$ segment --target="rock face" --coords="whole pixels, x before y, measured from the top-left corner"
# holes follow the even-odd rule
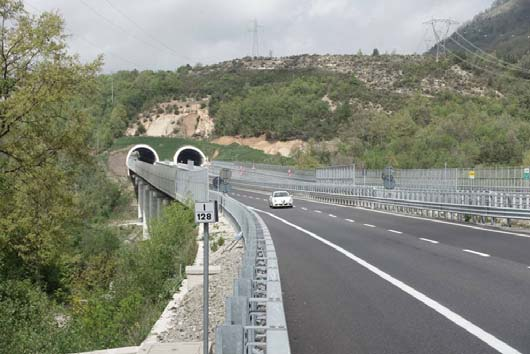
[[[140,135],[162,137],[184,137],[188,138],[192,137],[205,138],[211,137],[214,127],[213,121],[209,115],[208,106],[209,98],[199,100],[194,100],[190,99],[183,101],[177,100],[161,103],[152,108],[149,112],[145,112],[139,115],[137,121],[125,131],[127,136]],[[145,129],[145,133],[139,134],[138,129],[141,124]]]

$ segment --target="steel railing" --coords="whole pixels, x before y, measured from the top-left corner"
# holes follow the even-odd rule
[[[523,193],[530,193],[530,167],[476,167],[474,168],[443,168],[421,169],[393,169],[393,176],[397,188],[412,189],[449,190],[457,191],[464,190],[476,190],[499,191]],[[218,161],[213,161],[213,168],[223,167],[233,169],[235,173],[249,174],[256,173],[279,177],[289,177],[310,182],[333,184],[351,184],[359,186],[383,186],[382,174],[385,170],[359,168],[354,165],[332,166],[308,170],[303,170],[293,167]]]
[[[452,192],[432,190],[387,190],[383,188],[360,186],[348,186],[287,181],[280,182],[262,179],[254,181],[247,179],[234,178],[231,183],[238,186],[269,191],[276,190],[286,190],[307,198],[321,200],[339,204],[383,209],[391,205],[395,211],[406,211],[405,209],[425,210],[449,213],[495,218],[518,219],[530,219],[530,194],[513,193],[490,191],[486,192],[480,191],[470,191]]]
[[[206,168],[193,166],[192,164],[177,164],[170,162],[156,162],[152,164],[141,161],[135,157],[131,157],[128,162],[130,173],[137,176],[160,192],[180,202],[216,200],[223,211],[237,229],[244,240],[245,247],[240,274],[234,283],[234,295],[226,299],[226,310],[225,323],[217,328],[216,354],[249,354],[253,353],[290,354],[288,335],[283,305],[279,272],[275,249],[269,231],[260,217],[245,206],[232,198],[219,192],[209,191],[208,172]]]
[[[234,283],[234,294],[226,300],[225,323],[217,328],[216,339],[216,354],[252,353],[290,354],[287,328],[284,312],[279,271],[275,248],[269,232],[262,219],[255,213],[231,197],[218,192],[210,191],[212,198],[218,201],[225,215],[229,216],[240,232],[245,242],[245,252],[243,258],[241,271]]]
[[[181,202],[189,200],[196,201],[208,201],[208,169],[195,166],[191,164],[177,164],[170,162],[156,162],[152,164],[141,161],[134,157],[130,157],[128,162],[129,170],[140,177],[156,189],[170,197]]]

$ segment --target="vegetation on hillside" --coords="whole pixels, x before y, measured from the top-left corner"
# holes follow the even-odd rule
[[[93,137],[92,97],[97,97],[99,86],[97,75],[101,64],[100,58],[89,64],[82,64],[66,50],[64,23],[57,14],[47,13],[34,17],[25,12],[21,0],[2,0],[0,4],[1,27],[0,90],[0,353],[63,353],[137,344],[143,339],[180,281],[179,266],[188,264],[195,253],[195,230],[190,209],[176,205],[169,208],[161,221],[153,226],[151,240],[141,241],[131,238],[131,232],[108,226],[109,217],[129,204],[129,198],[117,184],[109,180],[90,149]],[[114,110],[113,117],[120,117],[124,111]]]
[[[217,135],[238,135],[250,137],[264,134],[271,139],[284,139],[301,138],[309,142],[309,150],[296,154],[300,164],[309,157],[312,164],[356,163],[367,167],[380,168],[389,164],[403,168],[458,166],[522,164],[530,153],[528,130],[530,107],[530,85],[528,80],[512,72],[492,72],[480,70],[469,55],[462,53],[459,58],[449,56],[437,63],[432,59],[416,60],[392,69],[401,73],[391,89],[377,89],[373,83],[369,87],[352,74],[316,69],[245,70],[235,66],[193,67],[185,66],[173,72],[123,72],[99,78],[101,96],[106,98],[106,104],[93,104],[94,120],[99,127],[100,147],[112,145],[113,138],[122,134],[124,126],[135,119],[137,113],[169,98],[210,97],[210,114],[214,117]],[[456,89],[436,90],[428,97],[423,89],[424,85],[444,76],[448,71],[464,82],[468,76],[473,78],[474,85],[480,84],[475,95],[460,93]],[[233,148],[220,149],[218,159],[241,160],[277,163],[291,163],[277,158],[264,159],[256,153],[243,154]],[[176,146],[179,141],[164,143],[160,140],[122,138],[116,142],[115,147],[124,146],[123,142],[150,141],[172,154],[166,146]],[[113,111],[120,107],[120,114],[112,114],[109,98],[111,78],[114,82],[115,100]],[[113,131],[111,117],[121,116],[124,123]],[[500,154],[491,154],[493,143],[505,146]],[[100,137],[106,125],[112,130],[107,139]],[[209,145],[193,141],[209,151]],[[452,73],[455,66],[461,70],[461,74]],[[406,88],[406,94],[397,92]]]
[[[454,33],[447,42],[448,47],[458,52],[464,52],[462,46],[457,45],[453,40],[459,42],[471,51],[477,52],[477,47],[486,52],[493,54],[498,58],[512,64],[520,66],[527,70],[530,70],[530,42],[527,37],[530,36],[530,1],[526,0],[496,0],[491,7],[491,8],[478,15],[471,21],[463,25],[458,31],[465,39]]]

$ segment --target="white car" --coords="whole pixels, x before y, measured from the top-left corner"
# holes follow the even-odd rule
[[[269,206],[270,208],[281,207],[293,207],[293,198],[288,192],[284,191],[274,191],[270,197],[269,198]]]

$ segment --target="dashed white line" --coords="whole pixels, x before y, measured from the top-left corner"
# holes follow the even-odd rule
[[[462,250],[465,252],[470,253],[484,257],[490,257],[490,255],[488,254],[483,253],[471,250],[465,249]]]
[[[389,229],[388,231],[392,233],[398,234],[402,234],[402,232],[400,231]]]
[[[309,210],[308,209],[304,207],[300,208],[305,211]]]
[[[314,212],[319,213],[323,213],[319,210],[314,210]]]
[[[492,334],[484,330],[452,310],[400,280],[394,277],[341,247],[321,237],[316,234],[275,215],[255,208],[250,208],[255,211],[266,214],[301,232],[302,232],[326,245],[350,259],[371,272],[388,282],[438,313],[499,352],[505,354],[519,354],[522,353]]]
[[[435,244],[437,244],[440,242],[438,241],[437,241],[425,238],[420,238],[420,240],[428,242]]]
[[[362,224],[367,227],[375,228],[377,226],[370,224]]]
[[[329,214],[330,217],[335,218],[338,216],[332,215],[334,214]]]
[[[267,201],[267,199],[263,199],[263,201]]]
[[[351,219],[345,219],[345,221],[352,223],[356,222],[355,221]]]

